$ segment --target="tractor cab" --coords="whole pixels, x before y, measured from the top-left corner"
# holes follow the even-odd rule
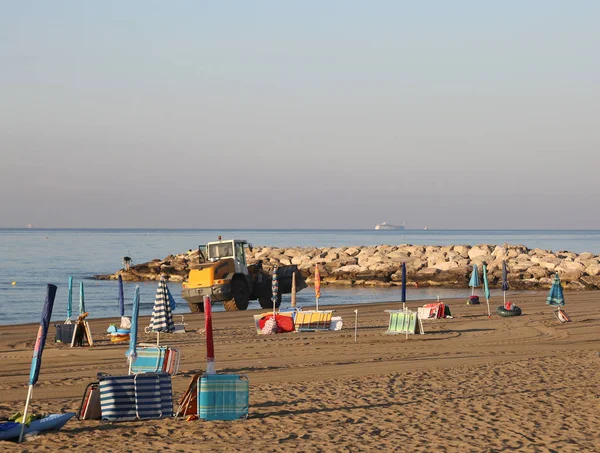
[[[206,245],[206,257],[209,262],[215,262],[224,259],[233,259],[235,272],[247,275],[248,272],[245,249],[247,247],[252,251],[252,245],[244,240],[228,240],[224,241],[220,240],[217,242],[211,242]]]

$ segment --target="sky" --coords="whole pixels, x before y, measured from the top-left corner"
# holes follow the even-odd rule
[[[420,229],[599,229],[600,107],[600,1],[526,1],[309,1],[105,1],[100,2],[0,0],[0,227],[22,227],[30,223],[37,227],[112,228],[371,228],[383,221]]]

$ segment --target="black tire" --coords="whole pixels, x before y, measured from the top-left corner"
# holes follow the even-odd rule
[[[204,303],[192,303],[188,302],[188,305],[192,313],[204,313]]]
[[[231,287],[232,299],[223,302],[224,307],[226,311],[247,310],[249,303],[250,293],[249,288],[247,283],[244,279],[240,278],[236,278],[232,280]]]
[[[273,304],[271,296],[265,295],[261,295],[258,300],[261,307],[261,308],[266,309],[271,309],[273,308]],[[277,298],[276,307],[277,308],[279,308],[281,304],[282,298],[280,293]]]
[[[522,313],[521,309],[519,307],[515,306],[512,310],[508,310],[503,307],[505,306],[501,306],[497,307],[496,312],[499,316],[506,317],[520,316]]]

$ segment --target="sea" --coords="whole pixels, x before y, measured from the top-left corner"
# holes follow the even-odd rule
[[[332,230],[182,229],[0,229],[0,325],[39,322],[48,282],[58,286],[52,318],[54,322],[65,321],[67,314],[68,286],[69,275],[73,277],[72,303],[74,316],[79,313],[80,287],[83,282],[83,302],[91,318],[119,317],[117,281],[98,281],[93,279],[93,275],[114,273],[123,267],[123,256],[130,256],[134,264],[185,252],[207,242],[216,240],[219,235],[226,239],[244,239],[256,246],[305,247],[388,245],[412,244],[431,245],[521,244],[531,248],[538,248],[556,251],[591,252],[600,255],[600,230],[398,230],[386,231],[364,230]],[[321,291],[320,305],[342,305],[346,304],[400,301],[400,288],[344,288],[324,286]],[[156,289],[156,282],[143,283],[125,283],[126,314],[130,315],[135,287],[140,286],[140,315],[151,315]],[[408,288],[407,300],[468,298],[471,290],[431,288]],[[180,297],[181,285],[170,281],[169,286],[178,306],[174,314],[184,316],[190,312],[185,301]],[[298,293],[298,305],[310,308],[315,304],[314,293],[310,287]],[[249,309],[259,309],[258,303],[252,300]],[[284,295],[282,305],[289,305],[289,295]],[[215,305],[214,311],[222,310],[221,305]]]

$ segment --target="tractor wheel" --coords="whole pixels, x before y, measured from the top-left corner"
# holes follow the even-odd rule
[[[272,309],[273,307],[273,302],[271,296],[267,295],[261,295],[259,298],[259,303],[262,309]],[[281,294],[279,294],[277,298],[276,307],[277,308],[279,308],[281,303]]]
[[[245,280],[240,278],[236,278],[231,282],[232,299],[223,302],[224,307],[226,311],[247,310],[249,303],[249,298],[250,294],[248,285]]]
[[[203,302],[199,303],[192,303],[188,302],[188,305],[192,313],[203,313],[204,311],[204,304]]]

